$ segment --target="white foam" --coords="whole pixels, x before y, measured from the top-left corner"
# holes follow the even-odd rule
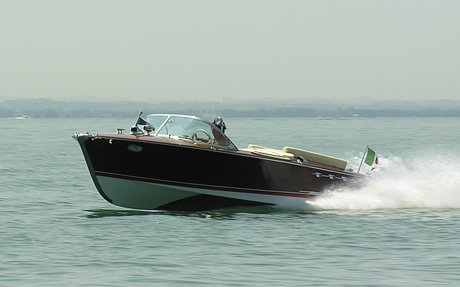
[[[339,188],[326,191],[325,194],[307,202],[307,209],[320,210],[359,210],[405,208],[460,208],[460,157],[451,155],[435,156],[426,155],[424,156],[416,156],[409,160],[403,160],[399,158],[379,158],[381,164],[378,169],[371,172],[372,176],[365,180],[364,185],[358,188]]]

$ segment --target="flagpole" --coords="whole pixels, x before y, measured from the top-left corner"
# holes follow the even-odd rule
[[[139,114],[138,119],[135,125],[136,127],[138,125],[139,121],[139,120],[141,117],[143,113],[143,111],[140,111]]]
[[[360,170],[362,166],[362,164],[366,155],[369,145],[367,145],[364,153],[363,156],[361,163],[358,170],[357,174],[359,174]]]
[[[140,130],[138,127],[139,122],[143,113],[144,112],[140,111],[139,114],[138,118],[135,124],[131,128],[131,134],[138,134],[138,133]],[[143,135],[144,133],[142,132],[141,130],[142,133]]]

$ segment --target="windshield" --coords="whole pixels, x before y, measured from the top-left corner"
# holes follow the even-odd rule
[[[156,128],[155,135],[161,135],[176,136],[182,139],[186,139],[201,143],[222,147],[229,149],[237,150],[236,147],[220,129],[208,122],[195,117],[179,116],[164,116],[152,115],[147,117],[147,121],[154,127]]]

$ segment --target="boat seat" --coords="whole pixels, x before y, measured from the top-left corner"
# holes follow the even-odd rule
[[[247,149],[243,149],[250,152],[254,154],[260,155],[277,159],[292,161],[295,157],[294,154],[282,151],[283,150],[278,150],[260,146],[250,144]]]
[[[281,152],[293,154],[296,158],[300,156],[301,157],[310,162],[321,164],[333,167],[344,170],[345,169],[347,165],[347,161],[342,159],[316,153],[296,148],[288,147],[284,147]]]

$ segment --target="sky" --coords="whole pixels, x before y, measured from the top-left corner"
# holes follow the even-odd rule
[[[64,0],[0,0],[0,99],[20,99],[41,98],[67,100],[82,99],[133,100],[154,102],[192,100],[219,101],[226,99],[307,98],[344,99],[365,97],[371,99],[400,100],[460,99],[460,1],[432,0],[379,1],[365,0],[333,1],[215,0],[164,0]]]

